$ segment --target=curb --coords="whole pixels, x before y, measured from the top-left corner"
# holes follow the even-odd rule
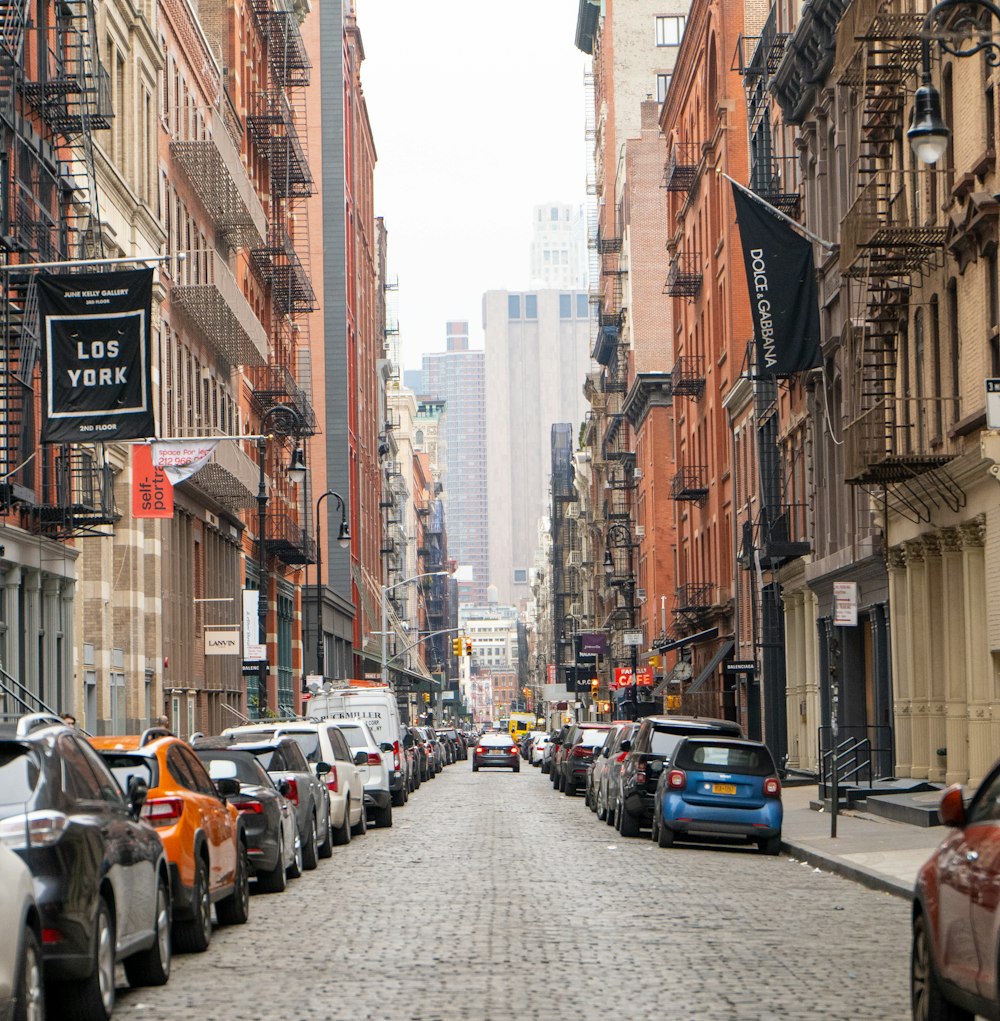
[[[913,897],[913,887],[865,867],[848,863],[836,857],[819,852],[802,845],[783,840],[781,845],[782,851],[814,867],[843,877],[859,883],[871,889],[882,892],[910,901]]]

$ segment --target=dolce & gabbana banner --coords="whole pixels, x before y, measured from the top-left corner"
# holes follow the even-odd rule
[[[38,273],[37,282],[42,353],[43,399],[42,443],[111,441],[154,436],[155,432],[151,382],[150,335],[152,288],[152,269],[142,269],[108,273],[52,274]]]
[[[822,360],[820,344],[820,324],[812,244],[734,182],[733,193],[753,314],[758,370],[762,375],[787,376],[819,366]]]

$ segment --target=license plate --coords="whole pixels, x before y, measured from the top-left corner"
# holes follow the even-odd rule
[[[712,784],[712,791],[714,794],[735,795],[737,792],[737,788],[735,784],[717,783]]]

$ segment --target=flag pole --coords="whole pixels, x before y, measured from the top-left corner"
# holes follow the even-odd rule
[[[808,239],[820,245],[828,251],[833,251],[839,246],[835,243],[825,240],[809,230],[793,218],[789,216],[754,192],[738,182],[719,168],[716,168],[716,173],[727,180],[734,186],[738,188],[749,197],[764,207],[799,232]]]

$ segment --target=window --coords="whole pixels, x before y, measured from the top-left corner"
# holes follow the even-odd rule
[[[125,673],[116,671],[112,671],[110,675],[110,709],[111,733],[116,734],[125,734],[126,704],[126,694]]]
[[[685,25],[686,19],[684,15],[672,15],[670,16],[657,16],[655,20],[657,46],[676,46],[680,44]]]
[[[557,207],[550,207],[550,221],[557,222],[559,218],[559,211]]]
[[[537,295],[533,294],[528,294],[524,296],[525,314],[525,319],[537,319]]]
[[[512,295],[508,295],[508,319],[520,319],[520,295],[510,294]]]
[[[573,313],[572,295],[568,294],[560,294],[560,318],[571,318]]]
[[[671,79],[671,73],[658,73],[656,76],[656,96],[657,102],[661,104],[664,102],[668,92]]]
[[[985,261],[987,284],[988,329],[991,371],[993,377],[1000,376],[1000,281],[998,281],[998,266],[997,249],[995,245],[987,254]]]
[[[577,294],[576,298],[577,310],[577,317],[583,319],[589,318],[588,298],[586,294]]]
[[[65,735],[58,740],[58,757],[62,764],[64,790],[72,799],[97,800],[101,799],[101,789],[79,746],[71,736]]]

